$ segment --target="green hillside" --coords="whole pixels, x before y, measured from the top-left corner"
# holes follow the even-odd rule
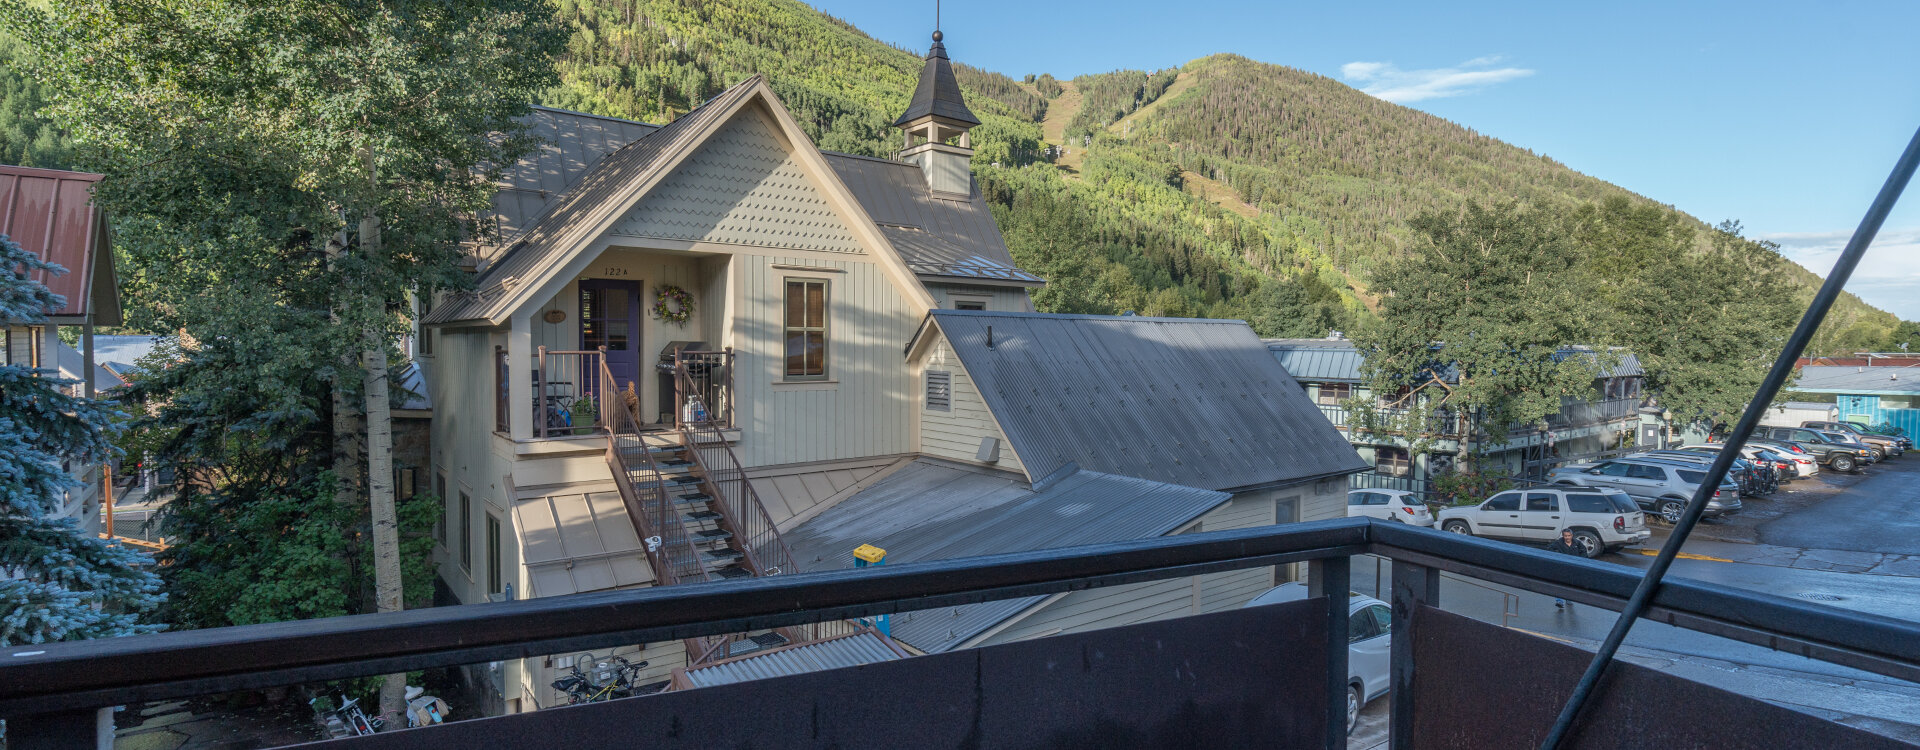
[[[1655,203],[1538,155],[1427,114],[1376,99],[1326,77],[1230,55],[1217,55],[1161,71],[1123,71],[1059,80],[1043,74],[1016,79],[959,64],[956,72],[983,124],[974,131],[975,170],[1019,262],[1051,281],[1035,298],[1043,310],[1245,318],[1267,335],[1321,335],[1372,319],[1369,273],[1412,241],[1408,220],[1424,212],[1459,210],[1469,199],[1575,206],[1618,196],[1645,206]],[[556,0],[557,13],[573,29],[558,85],[542,103],[652,122],[669,122],[745,76],[763,74],[817,144],[826,149],[884,157],[898,147],[891,121],[904,108],[919,73],[924,48],[896,48],[795,0]],[[71,155],[28,114],[39,96],[0,60],[0,153],[26,160],[67,161]],[[1816,348],[1838,352],[1881,345],[1899,321],[1847,295]],[[1809,296],[1818,277],[1754,244],[1769,271],[1789,277]],[[949,49],[964,60],[968,40],[949,39]],[[1706,243],[1705,223],[1684,217]],[[0,59],[16,50],[0,42]]]

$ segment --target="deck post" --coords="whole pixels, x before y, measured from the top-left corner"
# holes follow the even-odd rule
[[[1327,712],[1325,718],[1325,749],[1330,750],[1344,750],[1347,745],[1347,700],[1349,668],[1350,557],[1338,556],[1309,561],[1309,597],[1325,597],[1328,607],[1327,631],[1324,645],[1325,651]]]
[[[1391,750],[1405,750],[1414,746],[1413,729],[1414,630],[1412,617],[1420,606],[1439,606],[1440,573],[1437,569],[1413,563],[1394,560],[1392,567],[1391,617],[1390,710],[1389,740]]]
[[[532,377],[529,373],[535,353],[532,341],[531,311],[511,315],[507,338],[507,348],[509,437],[517,441],[531,440],[534,433],[535,396]]]

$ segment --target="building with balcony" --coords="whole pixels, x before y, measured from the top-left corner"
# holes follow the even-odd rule
[[[904,148],[891,160],[821,151],[812,144],[764,80],[751,77],[664,127],[542,108],[529,123],[549,144],[507,171],[494,204],[501,242],[473,247],[474,292],[422,301],[421,327],[410,342],[431,427],[423,480],[448,504],[437,556],[442,603],[470,603],[773,576],[850,567],[861,544],[884,548],[892,560],[932,560],[1343,516],[1346,475],[1366,468],[1243,322],[1034,314],[1027,291],[1045,282],[1016,265],[968,168],[973,125],[941,42],[935,41],[913,99],[899,119]],[[968,612],[900,613],[886,623],[837,621],[623,645],[619,654],[650,665],[640,680],[657,687],[698,684],[761,657],[792,664],[796,654],[917,654],[1233,608],[1296,570],[1266,568],[1112,589],[1097,595],[1026,598]],[[551,686],[563,658],[497,662],[481,672],[505,713],[565,703]]]
[[[70,388],[75,395],[94,396],[104,387],[118,383],[118,378],[97,366],[94,327],[121,325],[122,318],[107,216],[92,200],[92,189],[103,175],[0,165],[0,233],[40,258],[66,269],[64,274],[33,270],[31,277],[62,298],[61,308],[46,311],[44,323],[0,325],[0,365],[26,366],[79,381]],[[86,532],[99,533],[105,484],[102,464],[68,461],[64,468],[83,483],[64,498],[57,516],[71,518]],[[61,325],[80,329],[79,347],[66,346],[58,336]]]
[[[1354,487],[1425,490],[1427,480],[1450,467],[1467,425],[1457,416],[1440,409],[1430,426],[1436,433],[1425,455],[1413,455],[1413,442],[1403,435],[1349,425],[1350,405],[1356,399],[1371,400],[1376,411],[1385,415],[1405,414],[1407,404],[1434,397],[1417,393],[1375,394],[1362,374],[1363,354],[1346,338],[1321,339],[1271,339],[1266,342],[1274,357],[1293,375],[1327,420],[1338,428],[1373,467],[1371,471],[1353,475]],[[1664,424],[1643,389],[1644,373],[1634,355],[1625,352],[1616,362],[1602,366],[1589,347],[1564,347],[1557,356],[1596,358],[1592,399],[1563,399],[1561,410],[1541,423],[1516,427],[1498,442],[1482,439],[1480,448],[1485,454],[1480,467],[1519,477],[1543,475],[1548,468],[1565,462],[1598,458],[1639,447],[1660,447],[1665,436]],[[1443,370],[1434,377],[1440,388],[1453,381],[1453,375]]]

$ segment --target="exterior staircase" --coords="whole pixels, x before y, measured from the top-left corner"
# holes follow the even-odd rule
[[[609,429],[607,458],[627,511],[645,545],[658,586],[782,574],[798,570],[717,422],[683,422],[676,433],[642,432],[636,415],[618,395],[602,400],[602,424]],[[690,666],[853,631],[853,624],[836,622],[693,639],[686,643]],[[601,382],[614,383],[610,374],[603,372]],[[683,368],[678,377],[688,378]]]

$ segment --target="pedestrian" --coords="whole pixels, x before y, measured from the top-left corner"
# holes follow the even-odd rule
[[[1548,551],[1552,552],[1586,557],[1580,547],[1576,544],[1571,530],[1562,530],[1559,539],[1547,546]],[[1555,598],[1556,608],[1566,609],[1568,604],[1563,598]]]

